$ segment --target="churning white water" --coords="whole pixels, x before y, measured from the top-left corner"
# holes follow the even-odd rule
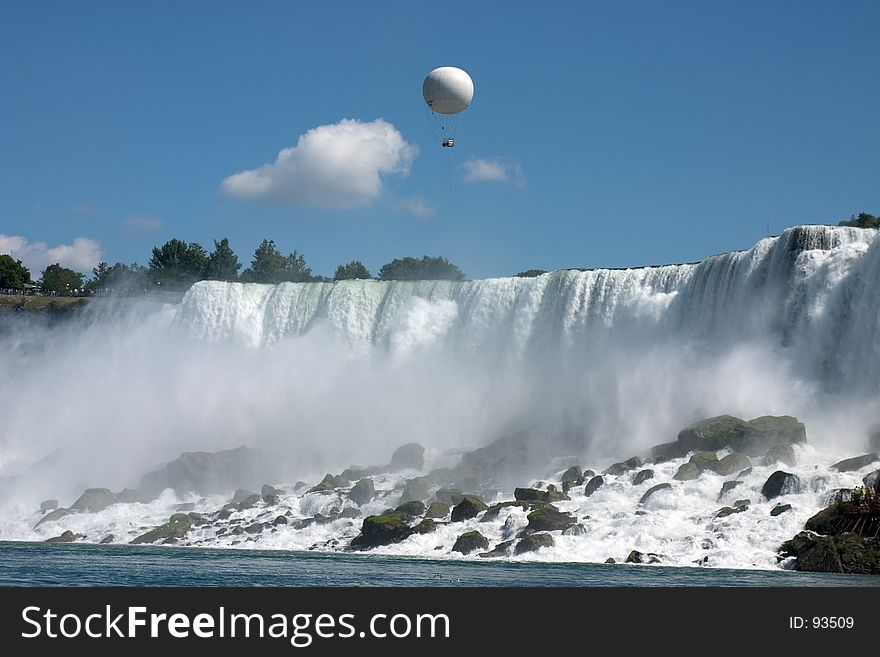
[[[1,538],[44,538],[69,528],[99,541],[105,531],[131,537],[181,501],[169,494],[150,504],[118,504],[97,514],[79,514],[32,530],[34,503],[53,496],[68,505],[86,486],[135,487],[141,475],[184,451],[225,449],[243,444],[283,450],[302,463],[297,477],[310,481],[354,463],[383,463],[396,445],[417,440],[428,448],[428,464],[448,464],[460,453],[527,426],[562,417],[584,437],[571,462],[597,469],[674,439],[679,429],[697,419],[727,413],[747,418],[770,414],[796,414],[807,426],[808,446],[799,449],[804,478],[817,482],[791,500],[793,511],[767,522],[768,509],[757,493],[771,471],[757,466],[742,486],[751,511],[715,521],[722,478],[710,474],[659,494],[643,509],[636,504],[644,491],[622,476],[588,499],[576,492],[559,506],[582,519],[587,535],[557,537],[557,546],[536,558],[600,560],[636,549],[663,553],[671,563],[688,563],[710,552],[712,565],[769,566],[777,543],[792,536],[835,487],[855,485],[864,473],[830,474],[827,464],[865,450],[867,434],[880,416],[880,245],[873,230],[805,225],[763,240],[747,251],[712,256],[701,263],[621,270],[559,271],[536,277],[457,282],[355,282],[267,285],[202,282],[192,287],[179,304],[95,300],[85,317],[51,326],[38,322],[8,322],[0,333],[0,400],[0,491],[4,495]],[[309,548],[357,532],[358,522],[340,520],[299,531],[287,527],[261,537],[257,547]],[[445,554],[461,528],[448,526],[433,534],[415,537],[387,550],[400,553]],[[525,521],[516,508],[480,530],[494,542]],[[286,500],[293,517],[315,514],[314,505],[344,503],[292,495]],[[377,512],[390,505],[395,478],[376,482],[390,497],[374,502]],[[680,462],[659,465],[653,483],[668,480]],[[192,498],[206,510],[224,500]],[[533,474],[552,482],[552,471]]]

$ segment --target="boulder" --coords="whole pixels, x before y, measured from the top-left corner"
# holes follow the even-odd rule
[[[870,490],[876,488],[878,480],[880,480],[880,468],[870,473],[863,478],[862,481],[866,489]]]
[[[426,508],[424,503],[418,500],[414,500],[400,505],[396,509],[397,512],[408,518],[424,515],[426,511]]]
[[[850,502],[842,502],[841,503],[833,504],[820,511],[806,521],[804,528],[809,531],[824,535],[830,535],[836,533],[848,510],[852,507]]]
[[[723,483],[719,496],[719,500],[728,492],[743,483],[741,480],[733,480],[729,481]]]
[[[153,543],[160,540],[166,540],[170,538],[179,539],[184,537],[191,527],[192,522],[188,519],[178,522],[169,522],[145,533],[137,537],[130,542],[132,544],[138,544]]]
[[[437,523],[432,519],[428,518],[424,518],[416,525],[412,528],[414,533],[419,534],[425,534],[430,533],[435,531],[437,527]]]
[[[261,497],[253,491],[246,489],[241,488],[236,490],[229,504],[236,506],[244,500],[254,496]]]
[[[190,519],[187,513],[176,513],[169,517],[169,522],[176,523],[189,521]]]
[[[747,507],[723,507],[714,514],[716,518],[722,518],[727,516],[745,511]]]
[[[519,487],[514,489],[514,499],[518,501],[534,502],[543,500],[544,491],[532,488],[521,488]]]
[[[106,508],[115,502],[115,496],[109,489],[103,488],[91,488],[85,490],[82,495],[78,498],[70,508],[72,511],[85,512],[97,512]]]
[[[434,499],[451,507],[460,503],[464,497],[464,492],[454,488],[441,487],[434,493]]]
[[[582,536],[587,534],[587,530],[585,526],[579,523],[571,525],[563,530],[561,534],[568,536]]]
[[[58,508],[58,500],[51,499],[53,500],[46,500],[42,502],[40,506],[40,511],[44,513],[50,511],[52,511]]]
[[[790,416],[763,416],[748,421],[741,429],[738,436],[729,443],[730,448],[752,457],[759,457],[764,455],[775,446],[797,444],[806,442],[806,435],[805,426],[794,417]]]
[[[678,442],[685,453],[692,451],[714,451],[730,445],[735,438],[739,436],[746,423],[741,419],[728,415],[723,415],[700,421],[687,427],[678,433]]]
[[[44,542],[51,543],[63,543],[74,542],[76,538],[75,534],[71,530],[66,530],[59,536],[53,537],[48,539]]]
[[[588,497],[592,495],[597,490],[605,483],[604,479],[600,474],[591,478],[586,484],[584,490],[584,495]]]
[[[412,535],[413,531],[407,524],[403,516],[395,514],[389,515],[377,515],[365,517],[362,527],[361,534],[351,541],[351,547],[355,549],[366,549],[400,542]]]
[[[426,511],[426,517],[430,518],[439,519],[445,518],[450,513],[450,505],[437,501],[433,501],[428,507]]]
[[[778,463],[782,463],[787,466],[792,467],[796,466],[797,462],[793,447],[789,444],[780,444],[772,447],[768,450],[763,460],[763,465],[768,466],[772,466]]]
[[[255,522],[244,528],[244,532],[251,534],[257,534],[263,531],[264,527],[264,524],[260,522]]]
[[[488,550],[489,544],[487,539],[478,531],[469,531],[459,536],[452,548],[452,552],[458,552],[465,555],[469,554],[478,550]]]
[[[656,464],[660,464],[672,460],[683,457],[687,454],[687,450],[678,442],[659,444],[651,447],[651,455],[652,461]]]
[[[539,550],[541,548],[549,548],[554,546],[554,538],[548,533],[537,532],[528,535],[522,538],[516,545],[514,550],[514,554],[518,555]]]
[[[718,475],[726,476],[741,471],[746,468],[752,466],[749,458],[743,454],[735,452],[727,455],[716,462],[713,469]]]
[[[113,503],[131,503],[146,502],[150,501],[140,491],[132,489],[126,488],[114,495]]]
[[[796,475],[780,471],[775,471],[768,479],[763,486],[761,491],[765,498],[770,499],[783,495],[800,492],[801,484],[800,480]]]
[[[410,501],[423,500],[427,499],[429,496],[430,478],[423,476],[411,479],[407,481],[400,499],[399,503],[405,503]]]
[[[481,522],[489,522],[497,520],[502,509],[510,507],[518,507],[525,510],[530,507],[530,503],[522,500],[518,500],[516,501],[507,501],[494,504],[490,506],[481,518]]]
[[[252,507],[264,499],[258,494],[254,494],[247,497],[240,501],[237,505],[238,510],[244,510]]]
[[[340,512],[339,517],[349,519],[355,519],[361,517],[361,512],[356,508],[350,507],[346,507]]]
[[[261,488],[260,493],[262,497],[279,496],[284,492],[268,484],[264,484]]]
[[[864,455],[843,460],[838,462],[831,466],[831,468],[840,472],[849,472],[859,470],[879,460],[878,454],[873,452]]]
[[[781,514],[791,510],[792,506],[789,504],[777,504],[771,509],[770,514],[773,518],[774,517],[781,515]]]
[[[606,559],[604,563],[607,564],[616,564],[616,560],[612,557],[610,557]]]
[[[452,522],[458,522],[473,518],[483,511],[485,511],[488,507],[483,500],[475,496],[465,496],[461,502],[452,509],[451,516]]]
[[[547,490],[544,494],[541,501],[551,503],[570,499],[565,492],[557,490],[555,485],[547,485]]]
[[[701,471],[697,465],[691,462],[688,462],[681,465],[673,478],[678,481],[688,481],[693,480],[699,477],[701,473]]]
[[[863,538],[857,534],[845,533],[835,536],[820,536],[806,532],[801,532],[797,536],[783,544],[780,550],[783,557],[796,557],[795,569],[799,571],[816,572],[827,572],[880,575],[880,538]]]
[[[417,443],[413,442],[398,447],[393,453],[387,469],[392,472],[397,472],[408,469],[417,470],[422,470],[424,466],[424,456],[425,448]]]
[[[509,556],[511,547],[515,540],[508,540],[497,544],[492,551],[479,553],[478,556],[482,558],[496,558]]]
[[[113,534],[109,534],[103,538],[99,543],[100,544],[109,544],[113,542],[115,538]]]
[[[737,479],[743,479],[748,476],[752,474],[753,469],[752,467],[748,467],[741,472],[737,474]]]
[[[562,473],[560,481],[563,483],[569,482],[574,483],[580,481],[583,477],[583,473],[581,467],[577,465],[573,465],[566,470]]]
[[[351,483],[340,475],[333,475],[328,473],[318,484],[307,491],[307,494],[314,493],[322,493],[331,492],[339,488],[348,486]]]
[[[713,451],[699,451],[692,454],[688,462],[696,466],[700,472],[709,471],[714,471],[719,462],[716,453]]]
[[[668,483],[662,483],[651,487],[642,495],[639,501],[639,504],[645,504],[651,496],[662,490],[672,489],[672,485]]]
[[[278,526],[283,525],[287,525],[289,521],[287,517],[283,515],[279,515],[274,519],[273,524],[273,525]]]
[[[51,511],[46,514],[36,523],[35,528],[39,526],[45,522],[49,522],[56,521],[63,517],[75,512],[70,509],[64,508],[58,508],[52,511]]]
[[[548,505],[534,510],[528,514],[528,528],[536,532],[543,531],[564,530],[569,526],[576,523],[576,518],[567,513],[560,511],[554,507]]]
[[[644,462],[638,457],[633,457],[625,461],[614,464],[605,470],[603,474],[614,475],[619,475],[642,466]]]
[[[626,563],[648,564],[661,563],[660,555],[653,553],[647,553],[647,554],[634,550],[633,549],[627,557]]]
[[[734,502],[734,508],[745,510],[751,503],[751,499],[739,499]]]
[[[633,480],[633,485],[637,486],[654,477],[654,470],[648,469],[639,471],[634,477]]]
[[[375,486],[373,480],[370,478],[362,478],[352,487],[349,493],[349,498],[354,502],[360,506],[368,503],[373,500],[376,495]]]
[[[175,511],[180,512],[189,512],[194,510],[195,504],[191,502],[187,503],[182,503],[175,506]]]

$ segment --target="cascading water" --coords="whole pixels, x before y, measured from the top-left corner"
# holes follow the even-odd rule
[[[699,263],[618,270],[557,271],[534,278],[505,278],[460,282],[346,282],[269,285],[204,282],[194,285],[179,303],[132,317],[128,310],[96,313],[89,320],[23,338],[14,331],[4,336],[3,363],[22,375],[0,385],[7,406],[0,441],[0,474],[11,491],[0,536],[43,538],[58,527],[32,528],[34,498],[74,496],[86,485],[120,487],[135,483],[140,474],[188,449],[216,450],[243,444],[286,449],[294,455],[320,447],[327,469],[382,461],[394,446],[414,440],[426,445],[430,462],[444,465],[461,453],[541,420],[562,418],[582,436],[571,454],[547,453],[596,468],[671,440],[689,422],[725,412],[747,418],[768,414],[794,414],[807,424],[809,446],[798,448],[800,473],[810,484],[791,500],[795,509],[767,525],[769,502],[754,500],[750,512],[730,517],[721,529],[714,518],[723,478],[707,475],[694,484],[657,495],[639,516],[632,512],[644,490],[622,477],[588,499],[578,491],[559,506],[580,516],[587,535],[557,537],[557,547],[536,558],[603,560],[635,548],[662,553],[667,563],[688,564],[709,555],[708,565],[772,567],[774,546],[793,535],[835,487],[855,486],[862,474],[828,473],[828,464],[864,449],[867,433],[880,418],[876,388],[880,370],[880,248],[875,230],[805,225],[761,241],[750,250],[713,256]],[[356,534],[356,523],[273,533],[257,546],[306,548]],[[129,538],[181,500],[166,495],[149,506],[114,504],[116,531]],[[452,541],[460,526],[387,548],[392,552],[426,554]],[[525,522],[514,508],[480,528],[491,540],[501,540]],[[65,522],[96,540],[109,512],[68,516]],[[345,502],[335,497],[320,501],[301,495],[288,501],[294,515]],[[758,465],[739,490],[755,499],[771,469]],[[386,509],[399,481],[390,476],[376,484],[388,493],[364,512]],[[42,391],[63,390],[53,401],[53,413],[34,413]],[[670,479],[680,461],[657,466],[654,482]],[[199,541],[223,546],[231,541],[199,534]],[[547,470],[533,474],[547,482],[558,476]],[[198,499],[205,511],[220,501]]]

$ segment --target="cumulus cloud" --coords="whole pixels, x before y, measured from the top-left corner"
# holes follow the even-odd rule
[[[435,208],[422,199],[414,197],[399,199],[398,206],[405,211],[417,217],[423,218],[433,215],[435,211]]]
[[[275,161],[255,169],[246,170],[227,177],[221,184],[221,191],[235,198],[328,208],[352,208],[366,205],[378,198],[383,190],[383,176],[392,175],[406,176],[418,151],[417,147],[408,143],[394,126],[381,118],[368,123],[353,119],[344,119],[337,123],[315,127],[300,136],[296,145],[280,151]]]
[[[45,267],[51,264],[57,263],[79,272],[88,273],[102,260],[102,254],[100,243],[89,238],[81,237],[75,238],[71,244],[63,244],[50,248],[45,242],[30,242],[22,236],[8,236],[0,233],[0,254],[8,254],[21,261],[30,271],[34,278],[39,277]]]
[[[518,187],[524,187],[527,181],[520,164],[499,159],[491,159],[471,158],[462,165],[465,182],[489,182],[512,183]]]
[[[159,219],[154,217],[143,215],[134,215],[129,217],[125,220],[124,224],[127,229],[131,231],[138,231],[149,232],[161,230],[163,227],[163,222]]]

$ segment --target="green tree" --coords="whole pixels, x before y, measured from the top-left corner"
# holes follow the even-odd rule
[[[532,269],[522,272],[516,273],[516,277],[536,277],[547,273],[546,270],[538,269]]]
[[[853,216],[848,220],[840,221],[838,225],[841,226],[857,227],[862,228],[872,228],[876,229],[880,228],[880,217],[862,212],[857,217]]]
[[[83,275],[70,269],[62,267],[60,264],[56,263],[45,268],[42,274],[40,286],[42,291],[46,293],[68,294],[83,289]]]
[[[371,279],[372,277],[369,271],[360,261],[355,260],[346,264],[338,266],[334,276],[334,280]]]
[[[93,293],[110,293],[123,294],[142,293],[151,286],[146,268],[137,264],[127,265],[118,262],[110,267],[107,262],[102,262],[93,269],[93,277],[85,285],[85,289]]]
[[[224,237],[220,242],[214,241],[215,248],[208,257],[206,272],[207,278],[212,280],[229,281],[237,281],[239,276],[238,272],[242,266],[237,256],[229,245],[228,239]]]
[[[296,251],[285,257],[277,248],[273,240],[264,240],[255,251],[251,266],[243,272],[241,277],[242,281],[274,284],[282,282],[309,282],[317,279],[312,274],[310,269],[306,264],[304,256]]]
[[[459,281],[464,279],[464,273],[455,265],[442,257],[434,257],[424,256],[420,259],[409,257],[395,260],[380,267],[378,279],[383,280],[450,280]]]
[[[13,289],[22,289],[24,285],[31,282],[30,273],[28,269],[18,260],[7,254],[0,255],[0,288]]]
[[[185,289],[189,287],[195,282],[204,279],[208,261],[208,257],[204,248],[196,242],[187,243],[173,238],[161,247],[153,247],[152,256],[149,262],[149,273],[152,280],[163,288],[168,289]]]

